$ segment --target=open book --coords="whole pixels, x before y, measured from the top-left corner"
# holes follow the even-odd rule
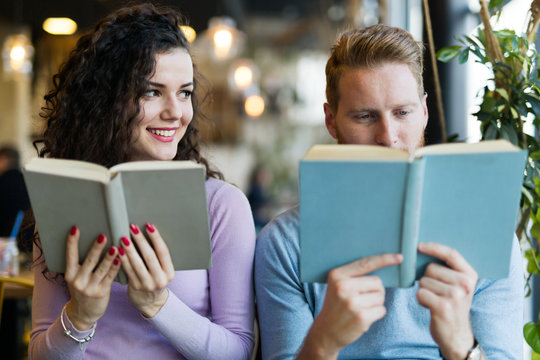
[[[108,246],[119,246],[121,237],[130,236],[129,224],[134,223],[145,233],[145,223],[150,222],[156,226],[168,246],[176,270],[202,269],[211,267],[211,256],[205,184],[205,168],[190,161],[148,161],[123,163],[108,169],[102,166],[82,161],[42,158],[33,158],[23,170],[48,270],[65,273],[65,240],[72,226],[76,225],[80,230],[79,254],[81,262],[101,232],[107,236]],[[121,271],[116,281],[126,284],[125,274]]]
[[[512,243],[518,214],[521,189],[527,153],[504,140],[496,140],[474,144],[456,143],[427,146],[412,154],[399,150],[375,146],[351,145],[317,145],[310,149],[300,162],[300,271],[302,282],[326,282],[327,273],[334,268],[367,256],[386,253],[403,253],[403,264],[378,270],[374,274],[380,276],[386,287],[406,287],[422,276],[426,266],[435,259],[417,252],[417,244],[423,242],[437,242],[457,249],[482,277],[494,279],[508,276]]]

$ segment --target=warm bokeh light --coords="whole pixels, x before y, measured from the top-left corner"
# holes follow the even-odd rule
[[[257,95],[252,95],[248,97],[247,97],[244,104],[245,111],[248,116],[253,117],[259,117],[264,112],[265,104],[264,100],[261,96]]]
[[[196,38],[197,35],[195,29],[190,26],[184,25],[180,26],[180,27],[184,35],[188,41],[189,43],[193,43],[193,42]]]
[[[244,65],[241,65],[236,68],[234,72],[234,80],[235,84],[238,88],[242,90],[247,88],[252,85],[253,81],[253,73],[252,69],[248,66]]]
[[[4,72],[9,73],[14,72],[19,73],[30,74],[32,70],[32,58],[34,53],[34,49],[30,41],[29,37],[24,34],[14,34],[7,37],[4,41],[2,52],[2,56],[4,67]]]
[[[57,18],[47,18],[43,23],[42,28],[47,32],[54,35],[69,35],[73,34],[77,30],[77,26],[76,22],[69,18],[61,17]]]
[[[231,30],[223,28],[215,31],[213,38],[214,48],[215,55],[219,58],[226,58],[229,54],[232,45],[232,41],[233,37]]]
[[[15,62],[19,62],[23,60],[25,58],[25,54],[26,52],[23,46],[19,45],[13,46],[10,52],[10,59]]]

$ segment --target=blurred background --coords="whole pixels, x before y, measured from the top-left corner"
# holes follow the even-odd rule
[[[423,0],[166,0],[149,2],[174,7],[188,18],[190,27],[184,30],[192,41],[194,60],[212,85],[214,102],[205,110],[209,120],[202,130],[205,154],[229,181],[243,190],[251,202],[257,226],[261,227],[273,216],[297,202],[297,163],[312,144],[333,142],[324,126],[325,78],[324,69],[331,45],[341,31],[353,27],[363,27],[380,22],[405,28],[426,45],[425,80],[430,116],[426,137],[427,144],[442,142],[441,127],[436,102],[433,69],[429,54]],[[97,20],[121,6],[135,4],[142,1],[102,0],[0,0],[0,146],[11,146],[20,151],[22,165],[36,154],[31,142],[40,137],[44,124],[39,115],[44,95],[50,87],[52,76],[67,56],[80,35],[91,28]],[[479,122],[471,116],[478,104],[475,98],[489,76],[485,69],[471,61],[461,65],[456,61],[437,65],[442,89],[446,133],[457,140],[474,142],[480,139]],[[480,23],[478,0],[429,0],[429,17],[433,26],[434,50],[456,43],[455,37],[472,33]],[[507,0],[499,25],[522,33],[531,0]]]
[[[297,161],[313,143],[332,142],[324,127],[323,109],[325,84],[324,68],[331,44],[342,30],[352,27],[361,27],[381,22],[408,29],[417,39],[427,44],[422,0],[204,0],[198,1],[170,0],[152,2],[177,8],[188,18],[190,27],[186,30],[192,37],[195,61],[213,86],[213,103],[206,110],[210,120],[202,130],[206,153],[227,179],[248,194],[255,185],[250,200],[266,205],[257,210],[259,224],[296,202]],[[64,60],[79,36],[90,28],[100,18],[119,7],[138,2],[117,0],[0,0],[0,45],[2,50],[0,76],[0,143],[14,146],[22,152],[22,164],[35,154],[30,141],[39,138],[44,125],[39,115],[44,95],[49,88],[52,76]],[[466,0],[429,1],[436,48],[452,44],[454,36],[469,32],[479,24],[478,2]],[[447,118],[447,132],[465,140],[474,140],[466,125],[469,108],[467,93],[463,91],[467,82],[467,67],[454,63],[439,65]],[[426,51],[426,88],[430,105],[430,124],[426,135],[428,143],[441,142],[441,136],[434,95],[431,65]]]

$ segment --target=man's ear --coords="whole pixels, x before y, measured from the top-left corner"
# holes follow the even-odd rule
[[[421,103],[423,108],[424,118],[423,130],[425,131],[426,127],[427,127],[428,117],[427,98],[428,95],[427,92],[425,92],[422,98],[422,99]]]
[[[331,136],[335,139],[337,139],[337,133],[336,128],[335,119],[333,111],[328,103],[324,103],[325,123],[328,131]]]

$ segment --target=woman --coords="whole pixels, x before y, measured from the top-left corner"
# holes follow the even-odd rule
[[[81,37],[67,62],[54,77],[54,88],[45,98],[47,104],[42,115],[48,120],[40,156],[78,159],[110,166],[126,161],[143,160],[191,160],[205,165],[207,170],[206,186],[210,223],[213,266],[210,270],[174,271],[168,250],[156,227],[149,223],[144,230],[131,225],[131,239],[123,238],[121,247],[105,248],[104,235],[99,236],[82,265],[77,258],[79,230],[75,225],[67,236],[66,271],[64,276],[50,276],[42,259],[38,240],[35,247],[35,285],[32,308],[33,326],[29,348],[30,359],[148,359],[150,355],[155,359],[249,359],[253,344],[253,314],[252,265],[255,235],[248,203],[240,191],[220,180],[221,174],[209,169],[207,161],[200,155],[197,123],[200,116],[200,77],[191,59],[189,45],[179,28],[180,16],[172,11],[160,11],[148,4],[118,10],[98,23],[92,32]],[[112,281],[121,266],[129,277],[127,287]],[[107,254],[99,261],[101,253]]]

